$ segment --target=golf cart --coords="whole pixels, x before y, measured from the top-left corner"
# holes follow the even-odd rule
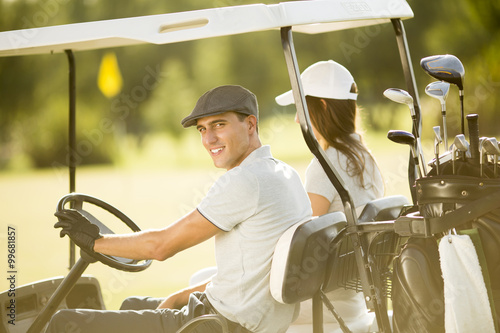
[[[413,205],[407,206],[407,200],[400,196],[388,197],[369,204],[358,218],[349,190],[327,158],[313,134],[301,82],[293,40],[293,33],[323,33],[391,22],[394,29],[414,119],[413,138],[420,138],[421,124],[419,99],[402,21],[414,15],[405,0],[360,2],[353,3],[333,0],[287,2],[271,5],[246,5],[123,19],[74,24],[33,29],[29,32],[21,30],[0,33],[0,56],[19,56],[49,53],[66,53],[69,64],[70,93],[69,122],[69,151],[76,151],[75,64],[74,52],[147,43],[164,44],[275,29],[280,31],[281,41],[302,132],[308,147],[320,163],[341,197],[345,211],[326,215],[299,226],[293,232],[283,259],[274,261],[285,264],[278,276],[275,299],[287,303],[294,303],[309,299],[313,300],[313,332],[323,332],[322,307],[326,306],[337,319],[343,331],[350,331],[324,293],[337,288],[350,288],[363,293],[367,308],[375,314],[377,331],[391,332],[393,327],[388,309],[391,285],[392,264],[397,246],[403,237],[419,237],[427,239],[454,226],[451,222],[443,227],[433,227],[441,222],[436,216],[431,224],[428,218],[418,214],[417,190],[414,184],[418,176],[418,158],[409,158],[408,179],[412,194]],[[134,261],[97,254],[93,257],[82,251],[78,262],[73,246],[70,253],[71,270],[50,297],[42,302],[38,294],[28,293],[39,286],[55,283],[44,281],[24,288],[19,286],[16,303],[26,305],[18,308],[16,326],[3,323],[5,332],[41,332],[56,310],[64,307],[85,306],[85,302],[68,300],[81,294],[72,294],[78,285],[91,285],[100,302],[92,308],[104,308],[97,285],[89,278],[81,277],[87,266],[97,260],[117,269],[132,271],[145,270],[151,261]],[[97,217],[87,211],[87,205],[97,206],[124,222],[131,230],[138,231],[138,226],[119,210],[107,203],[90,195],[77,193],[75,183],[76,160],[70,155],[69,164],[69,194],[63,196],[57,206],[58,210],[69,207],[79,210],[100,227],[102,233],[112,232]],[[294,265],[301,266],[314,255],[307,252],[316,247],[319,241],[329,244],[328,259],[324,261],[294,288],[289,288],[290,280],[297,280],[289,268]],[[0,297],[3,311],[8,311],[10,296],[5,292]],[[497,195],[488,201],[489,206],[480,210],[495,208]],[[217,315],[195,321],[195,325],[205,320],[218,320]],[[35,35],[36,39],[21,37]],[[4,319],[8,313],[1,312]]]

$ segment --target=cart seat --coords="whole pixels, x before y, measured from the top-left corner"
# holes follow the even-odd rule
[[[344,214],[340,212],[333,212],[293,226],[286,231],[280,238],[277,244],[273,258],[270,276],[271,295],[279,302],[287,304],[292,304],[312,298],[319,290],[325,279],[326,262],[330,256],[330,245],[333,240],[346,225],[346,219]]]
[[[334,239],[346,225],[346,216],[341,212],[333,212],[293,226],[283,234],[277,244],[273,259],[271,271],[271,293],[276,300],[283,303],[294,303],[309,299],[316,293],[324,282],[326,265],[328,259],[332,252],[331,245]],[[360,214],[359,221],[375,221],[392,220],[398,217],[402,208],[409,203],[403,195],[396,195],[382,198],[369,202]]]
[[[302,304],[311,307],[310,299],[317,297],[317,292],[322,288],[324,292],[337,290],[341,292],[360,291],[359,287],[346,286],[344,279],[351,280],[357,280],[358,274],[350,240],[346,235],[346,222],[344,213],[337,212],[328,214],[290,228],[280,239],[274,255],[271,273],[271,288],[273,296],[278,301],[285,303],[291,303],[308,301]],[[404,207],[409,204],[405,196],[398,195],[386,197],[369,202],[364,208],[358,220],[362,222],[385,221],[396,219]],[[359,302],[360,312],[350,312],[340,306],[339,311],[351,330],[355,332],[370,332],[377,329],[374,314],[366,312],[364,305],[363,293],[359,293],[359,297],[352,298],[349,302]],[[332,316],[327,312],[322,315],[315,314],[313,309],[312,322],[294,322],[287,332],[292,333],[310,333],[312,328],[318,325],[317,320],[325,315]],[[332,317],[320,325],[319,332],[341,332],[339,325]],[[389,250],[393,248],[395,239],[390,234],[386,234],[376,241]]]
[[[408,200],[405,196],[401,195],[393,195],[374,200],[366,204],[364,208],[359,216],[358,221],[362,222],[379,221],[385,221],[392,220],[396,219],[399,215],[403,207],[409,204]]]

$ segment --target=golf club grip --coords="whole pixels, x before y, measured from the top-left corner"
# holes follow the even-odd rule
[[[479,164],[479,138],[478,119],[478,115],[476,114],[470,114],[466,117],[467,119],[469,132],[470,150],[472,163],[477,164]]]

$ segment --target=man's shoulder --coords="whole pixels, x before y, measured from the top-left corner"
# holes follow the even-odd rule
[[[215,184],[219,186],[224,186],[224,187],[228,186],[240,188],[243,190],[247,187],[252,187],[258,180],[256,174],[252,170],[252,168],[240,166],[235,167],[229,170],[225,173],[217,180]]]

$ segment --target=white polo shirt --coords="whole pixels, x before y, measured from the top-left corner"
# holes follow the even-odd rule
[[[346,156],[333,147],[329,147],[325,152],[328,158],[344,182],[353,200],[358,216],[366,204],[373,200],[383,197],[384,193],[384,185],[382,176],[374,159],[369,154],[362,152],[365,159],[365,169],[363,174],[364,180],[364,184],[360,184],[359,180],[349,175],[347,168],[348,161]],[[330,203],[329,212],[344,211],[344,208],[340,196],[326,175],[318,160],[314,158],[309,165],[306,171],[305,182],[305,187],[307,192],[320,195],[328,199]],[[352,136],[359,140],[361,139],[355,132]]]
[[[212,305],[226,318],[240,324],[253,332],[284,332],[292,320],[296,305],[287,305],[276,302],[270,294],[269,277],[273,253],[279,237],[293,224],[310,219],[312,212],[307,194],[296,171],[286,164],[272,157],[269,146],[262,146],[251,153],[239,166],[232,169],[219,178],[197,208],[201,214],[219,228],[227,232],[216,235],[215,242],[217,272],[206,289],[207,296]]]

